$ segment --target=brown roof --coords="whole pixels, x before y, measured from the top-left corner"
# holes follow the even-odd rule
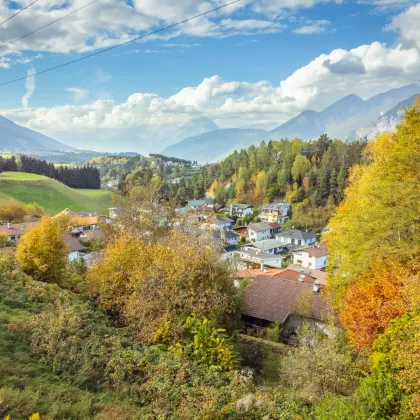
[[[314,278],[317,280],[319,280],[322,285],[326,285],[327,283],[327,273],[324,271],[307,268],[303,268],[302,266],[292,264],[287,267],[287,269],[299,272],[303,269],[305,274],[309,275],[309,276]]]
[[[269,224],[272,229],[276,229],[281,227],[281,225],[276,222],[272,222],[274,223],[269,223]]]
[[[300,278],[301,273],[291,269],[286,269],[281,271],[280,273],[276,274],[276,277],[284,280],[299,281],[299,276]],[[308,284],[313,284],[316,279],[315,277],[309,276],[306,274],[304,274],[304,282]]]
[[[70,248],[70,252],[72,252],[85,251],[86,249],[78,240],[71,235],[66,233],[64,236],[64,239],[66,243]]]
[[[328,254],[328,252],[325,246],[309,246],[311,247],[302,248],[295,251],[301,251],[309,254],[310,257],[320,257],[327,256]]]
[[[305,282],[301,283],[287,279],[280,278],[283,272],[276,276],[259,275],[254,281],[250,283],[245,292],[245,302],[246,306],[245,315],[273,322],[277,322],[284,323],[290,314],[296,314],[320,320],[326,320],[330,308],[323,298],[322,292],[313,293],[313,285]]]
[[[29,229],[37,225],[38,225],[39,222],[26,222],[28,223],[10,224],[8,228],[8,225],[0,225],[0,233],[4,233],[8,235],[9,236],[14,236],[21,235]]]
[[[266,271],[261,270],[261,268],[256,269],[250,268],[241,270],[234,273],[232,277],[237,278],[254,278],[262,274],[274,276],[282,272],[282,269],[278,269],[266,267],[265,269]]]

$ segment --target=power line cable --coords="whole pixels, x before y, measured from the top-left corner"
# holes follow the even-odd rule
[[[0,84],[0,87],[22,80],[58,69],[81,61],[117,48],[158,33],[172,28],[193,20],[206,15],[227,7],[236,3],[240,2],[242,0],[236,0],[221,6],[212,9],[208,11],[194,16],[184,20],[145,34],[124,42],[91,54],[85,56],[41,71],[5,82]]]
[[[7,22],[18,15],[22,12],[27,9],[31,6],[39,1],[40,0],[34,0],[33,2],[21,9],[16,13],[5,20],[4,21],[0,23],[0,26]]]
[[[75,13],[97,2],[99,0],[93,0],[93,1],[69,13],[65,15],[60,18],[53,21],[45,25],[14,40],[6,43],[2,45],[0,45],[0,49],[4,48],[8,45],[12,44],[27,37],[52,25],[57,22],[58,22]]]

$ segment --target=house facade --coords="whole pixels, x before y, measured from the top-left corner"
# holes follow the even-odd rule
[[[242,217],[253,214],[254,210],[253,206],[247,204],[243,204],[233,203],[231,205],[230,203],[230,208],[229,213],[231,217],[234,216],[241,218]]]
[[[288,220],[288,216],[290,209],[290,204],[286,203],[273,203],[265,206],[262,210],[258,217],[262,222],[271,223],[277,223],[282,225]]]
[[[281,268],[284,261],[285,257],[278,255],[262,252],[258,250],[252,249],[244,249],[237,251],[238,257],[239,255],[240,260],[248,263],[259,265],[262,270],[267,267]]]
[[[259,222],[261,223],[253,223],[248,225],[248,238],[251,242],[255,242],[270,239],[271,237],[271,227],[269,223],[265,223]]]
[[[75,237],[70,234],[66,233],[64,236],[65,244],[69,247],[69,251],[68,256],[69,261],[73,261],[82,258],[86,253],[86,249]]]
[[[214,218],[209,219],[210,225],[211,228],[221,230],[229,230],[233,227],[234,223],[235,222],[231,219],[227,217],[212,217]]]
[[[276,239],[283,243],[287,245],[295,246],[304,247],[312,245],[316,243],[316,235],[312,233],[299,230],[295,229],[292,229],[287,231],[281,232],[276,235]]]
[[[307,248],[299,249],[293,251],[293,264],[307,268],[316,270],[323,269],[327,266],[328,250],[323,246],[312,246]]]

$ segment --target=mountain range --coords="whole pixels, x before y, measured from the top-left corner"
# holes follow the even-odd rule
[[[274,140],[298,137],[304,140],[309,140],[317,138],[323,133],[327,133],[331,138],[339,138],[352,141],[362,137],[373,138],[378,132],[392,131],[400,120],[404,108],[412,104],[417,95],[420,95],[420,86],[412,84],[401,88],[390,90],[365,100],[354,94],[348,95],[321,111],[315,111],[307,110],[278,127],[270,131],[249,129],[222,129],[188,138],[163,150],[163,155],[178,157],[201,162],[210,162],[219,160],[229,154],[234,150],[248,147],[252,144],[257,144],[262,141]]]
[[[46,150],[69,151],[75,150],[73,147],[60,143],[53,139],[37,132],[21,126],[4,117],[0,116],[0,150],[7,150],[16,151],[25,150],[29,151],[34,150]]]
[[[213,162],[221,159],[234,151],[264,141],[298,137],[304,140],[315,139],[325,132],[330,137],[352,141],[366,137],[370,139],[380,132],[393,130],[401,118],[404,108],[411,105],[420,93],[420,85],[411,84],[400,88],[392,89],[365,100],[351,93],[321,111],[306,110],[278,127],[270,131],[252,128],[233,128],[221,129],[209,118],[194,118],[184,124],[169,123],[157,126],[145,125],[120,129],[97,129],[84,133],[65,133],[51,131],[49,137],[18,125],[4,117],[0,117],[0,149],[18,151],[41,151],[45,150],[70,151],[75,148],[95,150],[99,152],[112,152],[131,151],[143,153],[161,153],[168,156],[177,157],[200,162]],[[53,140],[52,136],[60,141]]]

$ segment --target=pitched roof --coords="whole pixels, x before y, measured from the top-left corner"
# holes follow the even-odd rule
[[[261,222],[257,223],[252,223],[248,225],[248,230],[251,230],[255,232],[262,232],[267,230],[271,230],[271,227],[269,223]]]
[[[64,235],[64,239],[66,243],[70,248],[70,251],[68,252],[78,252],[85,251],[86,249],[78,240],[71,235],[67,233]]]
[[[274,239],[266,239],[268,240],[264,240],[250,243],[244,246],[251,247],[252,247],[265,251],[275,248],[279,248],[284,247],[284,243],[278,240]]]
[[[230,205],[234,208],[240,209],[244,210],[248,208],[252,208],[252,206],[248,204],[233,203]]]
[[[310,257],[315,257],[315,258],[319,257],[323,257],[328,255],[328,252],[325,246],[310,246],[312,247],[308,247],[295,250],[294,252],[303,252],[307,253]]]
[[[272,230],[273,229],[277,229],[281,227],[281,225],[276,222],[272,222],[274,223],[269,223],[269,224]]]
[[[289,237],[293,239],[301,239],[306,240],[315,237],[315,234],[309,232],[305,232],[300,230],[294,229],[278,233],[278,236]]]
[[[278,211],[284,208],[289,208],[290,206],[290,204],[286,203],[272,203],[263,207],[263,211],[268,211],[266,212],[273,211]]]
[[[322,320],[326,320],[328,314],[331,309],[324,299],[322,293],[313,293],[313,285],[305,282],[301,283],[288,279],[280,278],[283,273],[274,276],[260,275],[251,282],[245,291],[245,302],[246,308],[244,314],[267,321],[284,323],[290,314],[295,314],[305,316],[315,319]]]
[[[256,250],[247,250],[241,249],[243,250],[237,251],[241,254],[247,255],[257,259],[265,260],[270,259],[285,259],[286,257],[276,254],[269,253],[263,252]]]
[[[320,283],[320,284],[325,285],[327,284],[327,273],[324,271],[307,268],[303,268],[302,266],[292,264],[287,267],[288,270],[292,270],[300,273],[303,269],[305,274],[321,282]]]
[[[235,222],[231,219],[227,217],[223,216],[224,217],[214,217],[210,219],[210,222],[213,224],[219,225],[228,224],[234,223]]]
[[[29,222],[25,223],[14,224],[4,225],[0,225],[0,233],[4,233],[8,235],[9,236],[14,236],[21,235],[29,229],[37,225],[38,225],[39,222]]]

